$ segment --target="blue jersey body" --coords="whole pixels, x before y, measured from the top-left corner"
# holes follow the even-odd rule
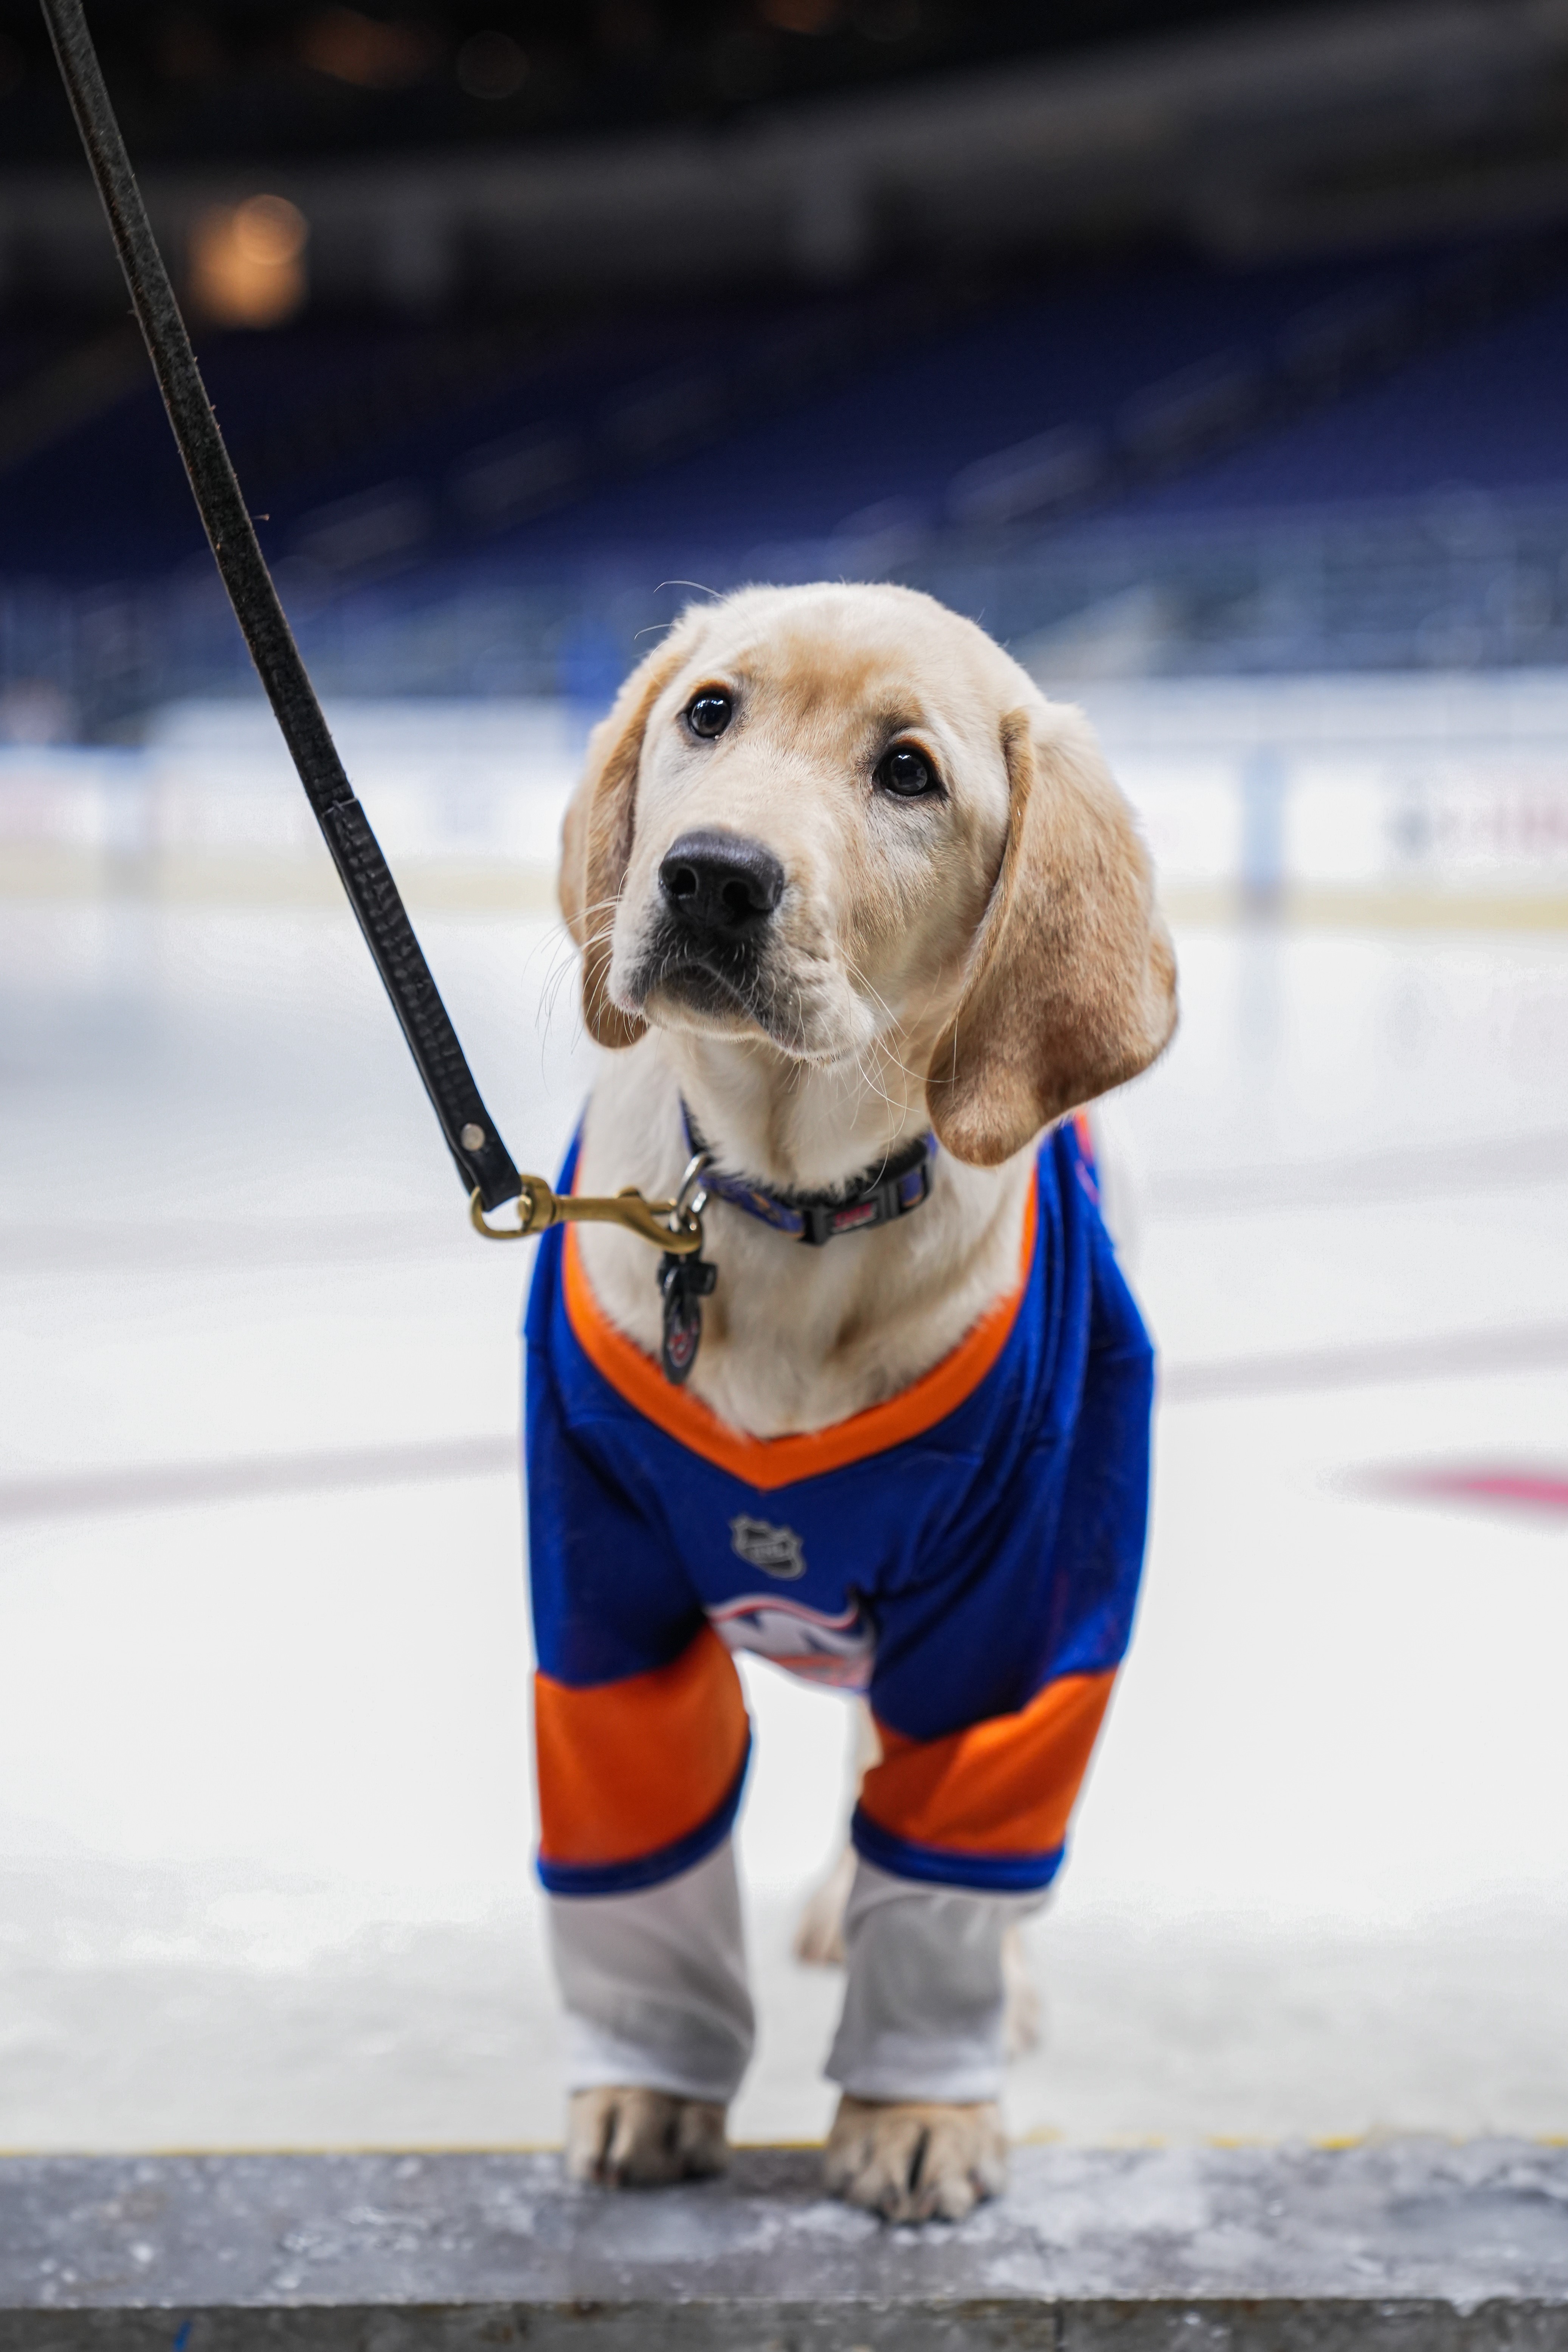
[[[853,1832],[862,1854],[895,1874],[981,1890],[1037,1890],[1059,1866],[1070,1811],[1131,1629],[1146,1532],[1152,1351],[1099,1214],[1093,1169],[1079,1129],[1066,1126],[1042,1142],[1020,1286],[946,1361],[900,1398],[813,1436],[756,1442],[727,1430],[691,1395],[671,1389],[599,1312],[562,1228],[542,1241],[528,1311],[526,1437],[544,1881],[558,1892],[584,1894],[652,1883],[689,1866],[727,1832],[739,1796],[748,1738],[730,1653],[747,1648],[813,1680],[868,1694],[884,1755],[867,1778]]]

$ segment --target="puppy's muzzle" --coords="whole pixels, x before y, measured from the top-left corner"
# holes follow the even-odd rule
[[[746,837],[716,831],[693,831],[677,839],[659,866],[659,887],[667,919],[694,947],[724,950],[752,942],[769,921],[783,897],[785,877],[780,861],[762,845]]]

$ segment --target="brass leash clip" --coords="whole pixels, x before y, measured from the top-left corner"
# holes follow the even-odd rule
[[[516,1226],[497,1226],[487,1222],[481,1197],[477,1188],[470,1196],[470,1221],[477,1232],[487,1239],[505,1242],[537,1237],[557,1223],[589,1222],[619,1224],[668,1254],[684,1257],[700,1252],[702,1242],[701,1211],[706,1196],[691,1180],[695,1171],[689,1168],[677,1200],[648,1202],[636,1187],[626,1188],[615,1196],[559,1195],[543,1178],[522,1175]]]

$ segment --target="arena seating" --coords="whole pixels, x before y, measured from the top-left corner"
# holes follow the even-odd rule
[[[848,571],[929,578],[975,551],[1048,573],[1050,549],[1070,542],[1080,563],[1139,531],[1201,537],[1252,519],[1407,508],[1458,487],[1540,507],[1568,492],[1568,426],[1555,392],[1568,344],[1568,247],[1539,240],[1238,269],[1159,254],[997,287],[889,280],[875,289],[725,301],[721,289],[694,288],[688,307],[426,326],[342,321],[203,342],[207,383],[289,604],[338,646],[464,598],[534,593],[558,610],[557,658],[571,668],[613,586]],[[234,656],[232,637],[200,622],[206,558],[177,459],[125,328],[84,353],[34,331],[0,347],[0,672],[33,675],[40,628],[80,635],[84,599],[134,598],[135,620],[116,626],[142,646],[110,702],[189,689]],[[584,694],[596,696],[625,650],[588,658]],[[197,601],[175,626],[181,581]]]
[[[1069,487],[1162,511],[1401,495],[1456,478],[1525,486],[1568,479],[1568,429],[1552,395],[1568,334],[1568,289],[1531,285],[1517,316],[1466,320],[1434,351],[1431,312],[1463,266],[1471,297],[1490,297],[1512,257],[1501,255],[1323,263],[1232,272],[1171,257],[1059,277],[1045,289],[984,297],[895,284],[875,295],[720,306],[695,289],[689,320],[664,309],[589,325],[563,321],[426,331],[362,323],[209,339],[202,352],[209,386],[273,552],[316,548],[325,569],[356,570],[356,548],[417,560],[479,552],[529,570],[575,565],[590,551],[705,549],[734,560],[758,545],[829,539],[868,513],[927,530],[967,519],[953,487],[1009,453],[1058,436]],[[155,575],[201,546],[152,388],[113,378],[102,410],[0,469],[0,529],[8,571],[80,580]],[[346,505],[397,489],[406,504],[404,539],[380,551]],[[1188,477],[1154,491],[1121,484],[1127,457],[1141,452]],[[1191,473],[1213,430],[1245,446]],[[1312,415],[1278,420],[1284,388],[1316,398]],[[0,360],[13,381],[26,357],[17,337]]]
[[[1399,370],[1338,403],[1283,425],[1177,481],[1128,501],[1124,511],[1176,516],[1262,511],[1415,498],[1462,485],[1500,497],[1568,489],[1568,415],[1559,393],[1568,368],[1568,285],[1542,289],[1519,311],[1413,358]]]

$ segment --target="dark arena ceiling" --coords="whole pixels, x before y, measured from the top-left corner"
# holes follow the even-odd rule
[[[206,301],[208,315],[267,325],[300,313],[458,314],[550,299],[625,301],[676,289],[846,285],[898,271],[964,277],[1155,241],[1232,262],[1537,231],[1568,218],[1568,0],[1341,0],[1279,8],[1247,0],[1064,0],[1051,7],[940,0],[465,0],[461,4],[97,0],[89,11],[155,226],[197,298],[230,269],[230,297]],[[0,305],[13,315],[116,311],[115,270],[32,0],[0,0]],[[281,272],[245,313],[240,281],[268,252]]]
[[[100,0],[88,12],[127,133],[142,165],[333,157],[403,148],[468,148],[676,125],[721,124],[750,110],[834,92],[851,94],[1007,61],[1066,56],[1155,34],[1281,13],[1242,0],[468,0],[468,5],[348,5],[345,0],[206,0],[206,5],[146,5],[146,0]],[[8,164],[70,160],[72,137],[37,5],[29,0],[0,0],[0,153]]]

